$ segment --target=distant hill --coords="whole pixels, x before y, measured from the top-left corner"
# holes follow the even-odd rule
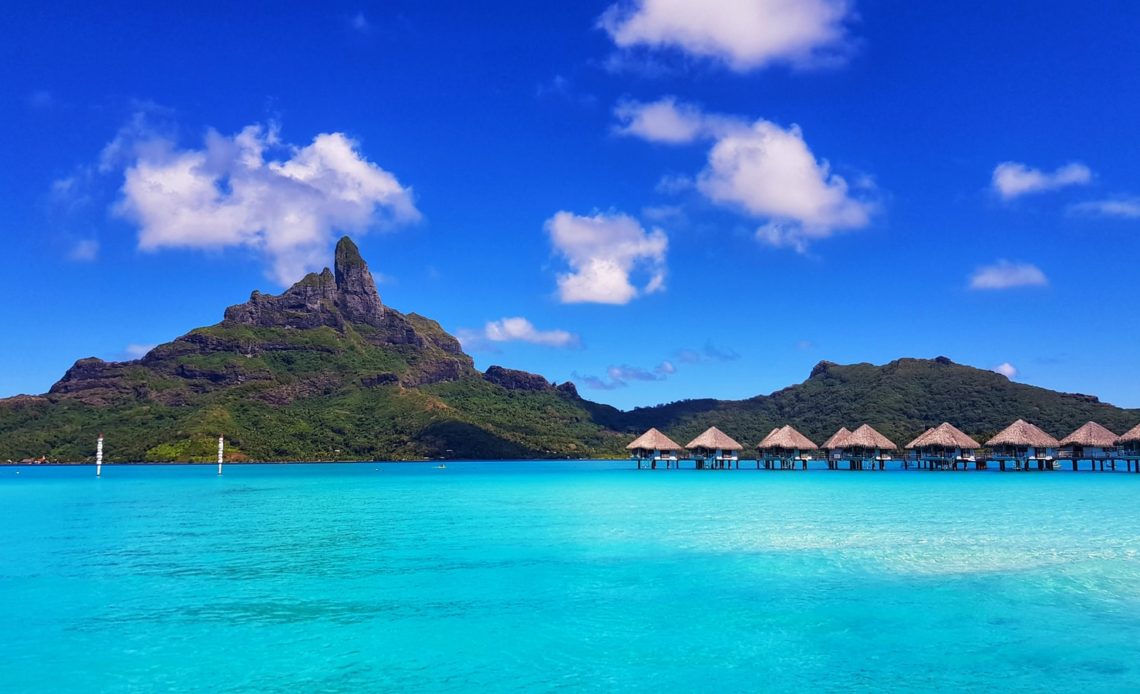
[[[45,456],[50,460],[90,460],[97,434],[105,431],[109,461],[206,461],[214,457],[216,435],[226,434],[230,459],[275,460],[580,457],[621,455],[631,435],[656,425],[682,444],[713,423],[750,447],[777,425],[791,423],[819,443],[839,427],[868,422],[901,445],[926,428],[946,420],[979,437],[989,436],[1019,416],[1061,436],[1091,418],[1119,432],[1140,422],[1140,410],[1123,410],[1082,395],[1069,395],[1011,382],[1002,375],[940,360],[901,359],[883,366],[819,363],[805,383],[743,401],[691,400],[626,412],[582,399],[571,382],[556,387],[540,376],[495,366],[480,374],[455,339],[432,320],[385,306],[355,245],[347,237],[337,244],[334,269],[308,275],[278,297],[254,292],[248,302],[228,308],[221,323],[194,330],[134,361],[116,363],[81,358],[47,394],[0,399],[0,461]]]
[[[1140,422],[1140,410],[1114,407],[1088,395],[1061,393],[1012,381],[997,373],[957,364],[942,356],[933,360],[903,358],[881,366],[866,364],[840,365],[825,361],[817,364],[806,381],[768,395],[739,401],[691,400],[599,417],[598,421],[630,432],[656,425],[683,444],[714,423],[742,443],[754,445],[774,427],[789,423],[820,444],[843,425],[851,429],[862,423],[869,423],[901,447],[930,427],[947,420],[983,442],[1015,420],[1023,417],[1061,438],[1087,421],[1095,420],[1120,434]]]

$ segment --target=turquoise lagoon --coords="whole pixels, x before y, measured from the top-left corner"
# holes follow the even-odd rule
[[[93,468],[0,468],[0,691],[81,691],[640,690],[983,690],[1140,691],[1140,475],[1048,473],[641,471],[626,463],[531,463],[383,464],[228,466],[221,478],[208,466],[108,466],[97,480]]]

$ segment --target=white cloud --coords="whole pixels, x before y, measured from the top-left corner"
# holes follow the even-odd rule
[[[971,289],[980,290],[997,290],[1028,286],[1044,286],[1049,283],[1045,275],[1037,266],[1027,263],[1016,263],[1002,260],[994,264],[978,268],[971,277],[969,285]]]
[[[1114,217],[1128,219],[1140,219],[1140,197],[1132,197],[1130,198],[1114,198],[1084,202],[1073,205],[1069,208],[1072,213],[1106,217]]]
[[[832,173],[827,160],[816,160],[797,125],[785,128],[761,118],[752,123],[735,116],[705,113],[697,106],[666,97],[652,103],[622,102],[615,110],[617,132],[655,142],[677,144],[709,139],[713,141],[706,168],[697,176],[695,184],[700,193],[713,202],[740,209],[764,222],[756,231],[756,239],[764,244],[805,252],[811,241],[832,236],[836,231],[866,227],[877,205],[867,197],[876,190],[871,176],[861,175],[852,187],[842,176]],[[688,178],[670,177],[658,184],[658,192],[677,192],[694,183]]]
[[[674,96],[666,96],[654,102],[643,102],[624,100],[618,103],[613,112],[618,122],[614,130],[621,135],[638,137],[648,141],[675,144],[683,144],[710,137],[732,130],[744,128],[746,124],[737,119],[704,113],[698,106],[677,101]]]
[[[757,231],[757,239],[770,245],[803,251],[811,240],[826,238],[840,230],[866,227],[876,206],[873,202],[852,196],[845,178],[831,172],[827,160],[818,161],[807,145],[798,126],[785,129],[769,121],[759,119],[749,129],[732,132],[720,138],[710,151],[706,168],[698,175],[697,188],[711,201],[736,207],[766,221]]]
[[[1067,164],[1050,173],[1029,167],[1021,163],[1009,161],[997,164],[992,175],[992,188],[1002,199],[1009,200],[1023,195],[1054,190],[1069,186],[1089,184],[1092,179],[1092,172],[1086,165],[1076,162]]]
[[[675,144],[684,144],[703,139],[714,139],[736,132],[747,131],[749,123],[740,117],[706,113],[697,105],[678,101],[674,96],[665,96],[653,102],[641,102],[633,100],[621,100],[614,109],[614,115],[618,122],[613,129],[621,135],[637,137],[652,142]]]
[[[1007,377],[1010,380],[1014,379],[1018,374],[1018,370],[1014,365],[1007,361],[993,368],[992,370]]]
[[[276,128],[251,125],[232,137],[209,131],[201,149],[178,150],[172,139],[136,124],[127,128],[104,151],[102,169],[125,166],[124,181],[115,213],[139,224],[138,247],[150,251],[166,248],[217,249],[238,246],[254,247],[268,258],[271,277],[285,286],[324,263],[335,233],[364,231],[370,228],[417,221],[421,217],[413,202],[411,189],[401,185],[395,176],[361,156],[357,144],[342,133],[319,133],[307,147],[286,145],[279,140]]]
[[[123,352],[131,359],[139,359],[143,357],[158,345],[152,344],[132,344],[127,345]]]
[[[97,259],[100,247],[99,242],[93,239],[86,239],[75,242],[67,254],[67,258],[72,261],[81,262],[91,262]]]
[[[838,61],[849,51],[849,44],[844,24],[852,15],[851,3],[845,0],[650,0],[623,0],[607,8],[597,24],[607,32],[619,48],[674,48],[690,55],[722,61],[735,71],[742,72],[781,62],[801,67]]]
[[[368,33],[371,28],[371,24],[362,12],[357,12],[350,20],[351,27],[356,31],[362,33]]]
[[[564,303],[588,303],[625,304],[640,295],[664,290],[665,260],[668,243],[665,232],[656,228],[648,232],[631,216],[616,213],[582,216],[561,210],[544,223],[554,247],[567,261],[572,272],[560,274],[558,280],[560,300]],[[631,281],[631,274],[639,271],[649,275],[648,280],[640,290]]]
[[[552,330],[538,330],[528,319],[521,317],[510,317],[486,323],[483,334],[486,339],[493,342],[501,342],[518,341],[553,347],[568,347],[580,344],[580,337],[568,331],[558,329]]]

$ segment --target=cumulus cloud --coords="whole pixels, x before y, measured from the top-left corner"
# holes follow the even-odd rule
[[[68,252],[67,257],[69,260],[77,262],[91,262],[97,259],[100,247],[99,242],[93,239],[85,239],[77,241],[73,244]]]
[[[1072,213],[1083,215],[1129,219],[1140,219],[1140,197],[1133,197],[1129,198],[1113,198],[1083,202],[1074,205],[1069,208]]]
[[[1055,190],[1069,186],[1089,184],[1092,179],[1092,171],[1085,165],[1076,161],[1060,167],[1051,173],[1032,168],[1022,163],[1007,161],[997,165],[993,171],[991,184],[993,189],[1002,199],[1009,200],[1025,195]]]
[[[992,370],[1007,377],[1007,379],[1013,380],[1018,375],[1018,370],[1014,365],[1007,361],[994,367]]]
[[[362,156],[356,142],[339,132],[318,134],[306,147],[283,144],[275,127],[251,125],[231,137],[209,130],[200,149],[178,149],[172,138],[138,126],[126,128],[103,152],[101,168],[106,170],[120,166],[125,170],[120,199],[114,209],[117,215],[139,224],[138,243],[141,250],[152,251],[167,248],[217,249],[240,246],[255,248],[269,260],[269,275],[284,286],[323,264],[335,234],[417,221],[421,217],[413,202],[412,192],[387,171]]]
[[[460,338],[465,346],[477,346],[484,343],[523,342],[552,347],[572,347],[580,345],[579,335],[563,330],[539,330],[528,319],[521,317],[509,317],[494,321],[487,322],[481,331],[460,331]]]
[[[741,210],[762,222],[754,236],[763,244],[805,252],[811,242],[831,236],[838,231],[867,227],[878,205],[867,196],[875,190],[872,178],[862,175],[853,187],[841,176],[832,172],[828,161],[816,159],[797,125],[784,128],[763,118],[751,123],[736,116],[705,113],[697,106],[666,97],[651,103],[624,101],[615,110],[617,133],[660,143],[679,144],[702,140],[713,141],[706,166],[695,179],[681,178],[685,186],[672,185],[676,177],[658,186],[660,192],[676,191],[692,185],[711,202]]]
[[[649,141],[673,144],[684,144],[746,127],[744,122],[734,118],[706,113],[698,106],[678,101],[672,96],[667,96],[653,102],[641,102],[633,100],[621,100],[615,108],[614,113],[617,123],[613,129],[619,134],[636,137]]]
[[[622,0],[608,8],[599,19],[598,26],[607,32],[618,48],[675,49],[687,55],[720,61],[736,72],[744,72],[776,63],[785,63],[801,67],[838,62],[850,49],[845,22],[852,18],[852,4],[846,0],[685,0]]]
[[[567,261],[571,271],[558,275],[559,299],[564,303],[587,303],[626,304],[638,296],[663,290],[666,271],[665,260],[668,243],[665,232],[657,228],[647,231],[631,216],[616,213],[582,216],[561,210],[544,223],[555,250]],[[635,272],[647,276],[642,287],[635,286],[630,279]]]
[[[853,195],[845,179],[831,172],[828,162],[817,160],[805,141],[798,125],[785,129],[770,121],[758,120],[747,130],[732,132],[717,140],[709,153],[707,167],[698,175],[697,188],[711,201],[736,207],[766,221],[755,233],[761,243],[803,251],[811,241],[826,238],[838,231],[867,227],[876,206],[874,202]]]
[[[970,279],[969,285],[971,289],[980,290],[997,290],[1030,286],[1044,286],[1048,284],[1048,280],[1042,270],[1034,265],[1027,263],[1002,260],[994,264],[978,268],[973,274]]]

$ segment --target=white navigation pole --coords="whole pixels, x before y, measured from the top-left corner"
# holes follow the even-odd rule
[[[221,435],[219,435],[218,440],[218,455],[217,459],[218,465],[218,469],[217,474],[222,476],[222,469],[224,450],[224,437]]]
[[[102,433],[100,433],[97,440],[96,463],[96,469],[97,477],[101,477],[101,469],[103,458],[103,449],[104,437]]]

